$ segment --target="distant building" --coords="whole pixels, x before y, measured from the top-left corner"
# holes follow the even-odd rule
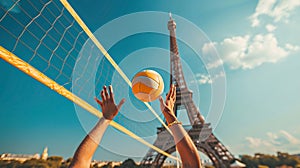
[[[41,156],[37,153],[33,155],[25,154],[16,154],[4,153],[6,154],[1,154],[0,157],[1,160],[16,160],[22,162],[27,161],[25,160],[35,159],[39,159],[40,157]]]
[[[115,166],[119,166],[123,163],[122,162],[112,161],[101,161],[93,160],[91,163],[92,166],[96,166],[95,165],[98,167],[101,167],[109,164],[114,167]]]
[[[17,154],[5,153],[0,155],[0,160],[14,160],[18,161],[23,162],[27,160],[34,159],[42,159],[46,160],[48,157],[48,148],[46,147],[41,155],[37,153],[35,154]]]
[[[295,155],[291,155],[294,156],[300,159],[300,154],[293,154]]]
[[[230,166],[230,168],[243,168],[247,166],[243,163],[237,160],[235,160]]]
[[[43,153],[41,154],[41,158],[39,159],[47,160],[48,156],[48,149],[49,148],[45,147]]]

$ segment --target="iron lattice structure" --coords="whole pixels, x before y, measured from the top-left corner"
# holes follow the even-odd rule
[[[188,88],[184,76],[180,59],[177,43],[175,29],[176,31],[176,24],[174,20],[170,17],[168,24],[168,28],[170,32],[170,74],[171,72],[170,83],[175,84],[176,88],[176,102],[174,107],[174,111],[177,116],[177,110],[184,109],[186,110],[191,125],[184,126],[190,136],[195,144],[198,150],[208,156],[213,163],[216,168],[224,168],[229,167],[230,163],[234,160],[234,157],[229,151],[216,137],[213,133],[209,123],[206,123],[199,110],[195,104],[192,97],[192,92]],[[164,128],[158,128],[157,133],[158,135],[154,145],[171,154],[176,151],[176,147],[172,135]],[[161,167],[166,159],[167,157],[157,152],[152,149],[151,148],[143,159],[141,163],[142,165],[152,167]]]

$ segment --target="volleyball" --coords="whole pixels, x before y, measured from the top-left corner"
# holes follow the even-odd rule
[[[132,82],[132,91],[135,96],[135,97],[144,102],[150,102],[155,100],[163,93],[164,87],[164,83],[162,78],[160,74],[153,70],[144,70],[140,72],[139,72],[133,77]]]

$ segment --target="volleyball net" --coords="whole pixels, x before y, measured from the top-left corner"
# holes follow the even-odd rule
[[[101,39],[97,39],[69,3],[65,0],[38,0],[34,1],[26,0],[17,0],[13,1],[1,1],[0,8],[0,57],[12,65],[73,102],[82,108],[100,118],[103,116],[95,104],[90,103],[95,93],[99,93],[103,85],[109,85],[112,81],[112,75],[117,72],[120,80],[124,80],[130,88],[131,82],[115,60],[105,49],[101,44]],[[140,128],[149,127],[148,123],[140,123],[137,125],[133,122],[126,127],[118,124],[120,119],[115,121],[111,122],[111,126],[122,132],[143,144],[168,157],[177,160],[179,159],[173,156],[168,153],[144,140],[138,130],[148,130]],[[146,106],[163,126],[170,132],[168,128],[160,117],[150,105],[146,102]],[[89,63],[98,62],[94,68],[97,72],[96,76],[90,75]],[[72,78],[75,67],[81,71],[76,75],[76,79]],[[77,60],[86,60],[87,64],[77,64]],[[88,88],[90,82],[94,83],[95,88]],[[82,52],[83,47],[87,52]],[[78,88],[74,94],[74,88]],[[116,86],[120,88],[125,86]]]

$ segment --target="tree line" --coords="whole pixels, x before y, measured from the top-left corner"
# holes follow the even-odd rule
[[[246,155],[242,155],[241,157],[241,161],[248,166],[246,167],[249,168],[258,168],[260,164],[261,165],[267,166],[270,168],[274,168],[284,166],[290,166],[294,168],[300,168],[300,157],[296,155],[291,155],[287,153],[279,152],[277,152],[277,155],[273,155],[267,154],[257,153],[253,155],[255,156]]]
[[[270,168],[277,168],[283,166],[290,166],[294,168],[300,168],[300,157],[295,155],[291,155],[287,153],[277,152],[277,155],[273,155],[258,153],[254,154],[253,156],[249,155],[240,155],[240,159],[243,163],[247,165],[247,168],[257,168],[262,165],[266,166]],[[15,160],[0,160],[0,167],[3,168],[68,168],[73,158],[66,159],[68,160],[63,160],[63,158],[59,156],[51,156],[46,159],[48,160],[36,159],[32,159],[22,162]],[[97,164],[91,165],[91,168],[145,168],[145,166],[140,166],[135,163],[132,159],[126,159],[121,165],[117,166],[113,166],[112,162],[108,162],[107,164],[102,166],[98,166]],[[171,168],[170,167],[164,167],[166,168]]]
[[[68,160],[63,160],[63,158],[59,156],[50,156],[52,157],[48,157],[47,160],[37,159],[32,159],[22,162],[15,160],[0,160],[0,168],[67,168],[69,167],[72,160],[72,158],[66,159]],[[98,166],[97,164],[91,165],[90,168],[147,168],[149,167],[141,166],[137,165],[132,159],[126,159],[121,165],[117,166],[113,166],[112,162],[108,162],[107,164],[102,166]]]

